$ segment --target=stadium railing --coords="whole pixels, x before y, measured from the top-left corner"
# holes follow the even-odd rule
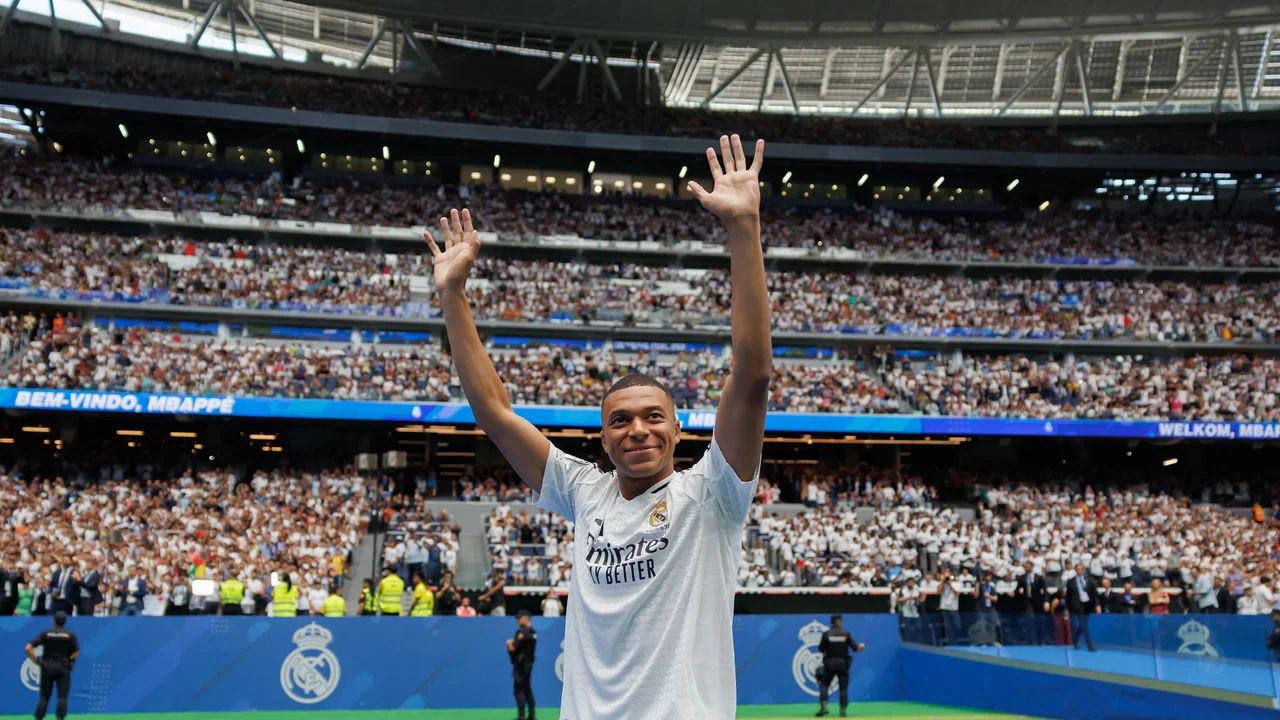
[[[918,618],[898,617],[903,642],[957,649],[1019,663],[1047,664],[1090,673],[1108,673],[1227,691],[1275,697],[1279,688],[1276,675],[1279,656],[1267,647],[1273,624],[1266,615],[1199,614],[1090,614],[1088,635],[1097,651],[1090,651],[1082,632],[1077,638],[1074,618],[1060,615],[1011,613],[922,613]]]

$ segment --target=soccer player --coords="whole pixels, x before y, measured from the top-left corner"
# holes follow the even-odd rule
[[[540,431],[513,411],[508,394],[481,342],[465,294],[465,283],[481,243],[466,210],[441,219],[444,249],[427,233],[435,268],[434,278],[459,378],[478,424],[533,491],[538,507],[561,514],[576,524],[564,654],[563,720],[731,720],[736,710],[735,662],[731,628],[736,571],[743,528],[757,484],[772,363],[769,304],[760,238],[759,175],[765,143],[758,141],[749,164],[738,136],[720,138],[720,154],[706,150],[714,185],[710,192],[693,182],[688,187],[705,209],[717,215],[727,230],[731,266],[733,367],[722,391],[712,443],[698,463],[686,471],[674,471],[674,452],[682,431],[668,389],[650,376],[630,375],[617,381],[603,397],[601,443],[616,470],[607,473],[554,447]]]

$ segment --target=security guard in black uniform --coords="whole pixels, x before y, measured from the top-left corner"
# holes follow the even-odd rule
[[[517,720],[535,720],[535,703],[531,685],[531,676],[538,633],[531,627],[530,612],[522,610],[517,615],[518,628],[514,638],[507,640],[506,644],[513,667],[514,693],[518,711]],[[526,705],[529,711],[526,717]]]
[[[80,653],[78,642],[75,634],[65,629],[67,617],[65,612],[60,611],[54,614],[54,628],[43,632],[25,646],[26,654],[40,669],[40,684],[39,699],[35,714],[36,720],[42,720],[45,716],[55,685],[57,689],[56,717],[60,720],[66,717],[71,674],[74,664]],[[43,646],[43,657],[37,657],[34,650]]]
[[[865,648],[865,644],[857,644],[847,630],[842,628],[842,615],[832,615],[831,620],[831,628],[824,633],[817,648],[824,656],[823,665],[818,680],[820,709],[816,716],[821,717],[829,714],[827,701],[829,688],[832,678],[839,677],[840,716],[845,718],[848,701],[848,687],[851,656],[850,651],[860,652]]]

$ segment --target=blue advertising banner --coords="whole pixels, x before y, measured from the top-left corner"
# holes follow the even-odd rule
[[[467,405],[454,403],[426,403],[184,395],[0,388],[0,409],[25,409],[217,416],[455,424],[474,424],[474,416]],[[889,415],[866,415],[771,412],[766,417],[766,431],[777,432],[927,436],[1010,436],[1280,440],[1280,423],[1099,420],[1049,420]],[[517,413],[538,427],[600,428],[599,408],[559,406],[517,406]],[[712,429],[715,423],[716,411],[679,411],[685,429]]]
[[[155,618],[73,618],[67,627],[79,636],[82,654],[72,677],[70,714],[199,711],[408,709],[512,706],[510,665],[504,644],[517,627],[512,618],[296,618],[194,616]],[[739,704],[815,702],[816,643],[828,625],[809,616],[740,616],[733,619]],[[845,625],[867,649],[856,657],[849,691],[854,700],[894,700],[901,695],[897,622],[893,616],[849,615]],[[0,715],[31,713],[37,698],[39,668],[25,659],[21,648],[51,623],[48,618],[0,618]],[[534,696],[541,707],[558,706],[561,694],[563,618],[534,618],[538,641],[533,677]]]

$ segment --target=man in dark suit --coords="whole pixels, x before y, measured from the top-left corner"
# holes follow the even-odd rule
[[[1023,626],[1031,644],[1037,645],[1042,644],[1045,633],[1046,620],[1049,607],[1047,588],[1044,575],[1038,572],[1031,561],[1027,560],[1024,564],[1025,572],[1018,582],[1017,596],[1023,604]]]
[[[1238,606],[1237,597],[1233,591],[1236,585],[1236,582],[1226,582],[1220,577],[1216,583],[1217,591],[1217,596],[1219,612],[1233,615],[1238,612]]]
[[[141,615],[144,608],[144,600],[148,592],[147,580],[143,577],[141,567],[134,565],[133,576],[121,583],[121,592],[123,596],[122,615]]]
[[[86,558],[86,562],[90,563],[89,570],[80,577],[76,603],[77,614],[81,616],[93,617],[96,606],[102,602],[102,596],[100,588],[101,577],[96,558]]]
[[[15,553],[10,556],[0,556],[0,617],[10,616],[14,614],[18,604],[18,585],[25,583],[25,577],[19,566],[18,555]]]
[[[1101,613],[1109,614],[1115,612],[1114,605],[1117,595],[1113,590],[1110,578],[1103,577],[1101,581],[1101,586],[1098,590],[1099,600],[1099,608]]]
[[[1135,594],[1132,581],[1125,581],[1122,591],[1114,595],[1113,605],[1109,612],[1120,614],[1137,614],[1142,612],[1141,597]]]
[[[74,570],[71,556],[67,555],[53,574],[51,584],[48,591],[51,602],[48,607],[49,613],[63,612],[71,616],[73,609],[73,601],[76,595],[75,590]]]
[[[1073,647],[1078,649],[1081,635],[1085,640],[1090,653],[1096,651],[1089,632],[1089,616],[1102,612],[1096,587],[1088,577],[1082,564],[1077,564],[1075,568],[1075,576],[1068,581],[1066,588],[1068,611],[1070,615]]]

